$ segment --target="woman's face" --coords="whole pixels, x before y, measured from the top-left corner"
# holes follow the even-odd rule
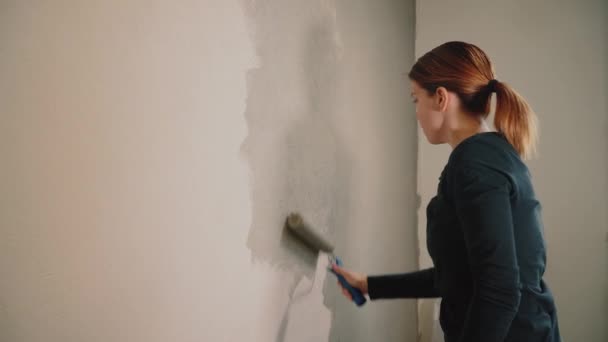
[[[440,144],[445,142],[443,138],[443,130],[445,119],[445,113],[439,110],[440,106],[438,107],[437,94],[431,95],[415,81],[411,81],[411,95],[416,106],[416,115],[422,129],[428,141],[432,144]]]

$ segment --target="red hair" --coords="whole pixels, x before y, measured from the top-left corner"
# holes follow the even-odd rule
[[[463,42],[454,41],[445,43],[435,48],[419,58],[410,71],[408,77],[416,82],[431,95],[435,93],[438,87],[444,87],[448,90],[457,94],[467,112],[485,118],[489,115],[491,94],[496,91],[496,106],[494,124],[497,131],[504,135],[521,157],[528,158],[535,154],[538,137],[536,115],[523,97],[507,84],[496,80],[493,67],[487,55],[475,45]]]

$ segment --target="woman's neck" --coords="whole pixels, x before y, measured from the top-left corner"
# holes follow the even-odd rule
[[[491,130],[486,122],[483,118],[477,118],[469,114],[465,114],[460,116],[460,120],[457,120],[458,124],[452,126],[448,134],[448,143],[453,149],[464,140],[474,135],[481,133],[490,132]]]

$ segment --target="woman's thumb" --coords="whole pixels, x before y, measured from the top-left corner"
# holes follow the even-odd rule
[[[332,268],[334,272],[338,274],[343,276],[345,279],[350,280],[350,275],[349,271],[348,271],[340,266],[339,266],[336,264],[332,264]]]

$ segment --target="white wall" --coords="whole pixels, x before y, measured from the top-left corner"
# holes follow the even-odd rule
[[[416,57],[446,41],[462,40],[477,44],[489,54],[494,64],[498,79],[508,83],[525,96],[539,116],[541,132],[540,158],[529,162],[535,186],[542,205],[548,251],[548,264],[546,278],[556,297],[563,341],[608,341],[608,205],[608,18],[608,2],[603,0],[567,1],[492,1],[470,0],[453,2],[434,0],[417,1],[416,32]],[[449,148],[430,146],[421,133],[419,141],[418,187],[424,204],[419,211],[419,232],[421,241],[425,240],[424,229],[425,225],[424,206],[436,191],[437,179],[449,153]],[[425,337],[429,336],[429,320],[433,318],[425,310],[421,320]],[[426,250],[422,242],[421,255],[426,256]],[[420,259],[423,266],[429,263],[428,259]]]
[[[408,103],[408,83],[403,75],[413,63],[413,1],[156,1],[3,1],[0,5],[0,158],[0,340],[9,342],[52,341],[412,341],[415,335],[415,304],[411,301],[379,302],[358,310],[339,296],[333,277],[325,284],[324,258],[318,262],[281,234],[284,216],[291,210],[300,210],[313,224],[333,238],[347,264],[362,271],[376,273],[415,269],[415,189],[416,126],[412,107]]]

